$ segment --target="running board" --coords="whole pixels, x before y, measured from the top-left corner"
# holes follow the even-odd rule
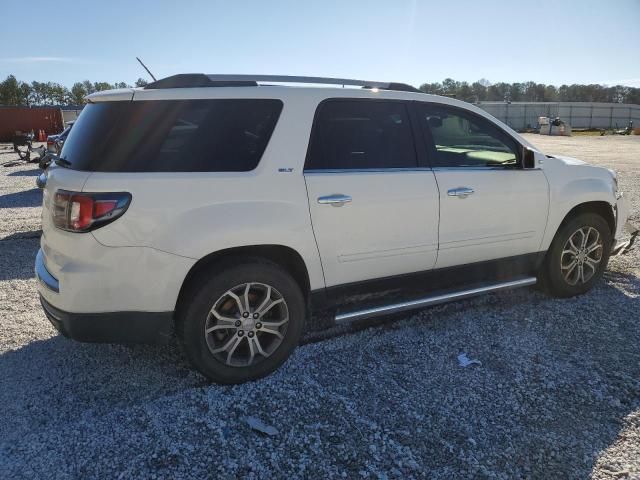
[[[376,307],[363,310],[337,314],[334,321],[338,324],[384,315],[387,315],[405,311],[417,309],[472,297],[488,293],[505,290],[534,285],[537,281],[535,277],[526,277],[526,278],[505,282],[490,284],[480,287],[433,296],[400,303],[393,304]]]

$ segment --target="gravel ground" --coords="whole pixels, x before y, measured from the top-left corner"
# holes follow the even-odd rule
[[[179,347],[122,346],[81,344],[59,337],[46,320],[37,301],[32,265],[38,246],[41,194],[33,187],[37,171],[31,164],[0,169],[0,478],[177,478],[183,476],[214,478],[524,478],[640,478],[640,252],[613,259],[604,280],[589,295],[560,301],[526,289],[428,309],[401,319],[308,344],[299,348],[281,370],[260,382],[230,387],[211,386],[189,368]],[[640,137],[600,137],[552,138],[530,135],[530,140],[550,153],[567,154],[616,169],[632,201],[634,221],[640,222]],[[245,420],[250,415],[277,429],[272,437],[251,429]],[[456,358],[462,351],[482,364],[461,368]],[[0,147],[0,162],[11,159]]]

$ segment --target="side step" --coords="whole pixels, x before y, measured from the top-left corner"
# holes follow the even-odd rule
[[[405,302],[387,305],[356,311],[344,313],[338,313],[335,318],[335,322],[339,324],[383,315],[387,315],[404,311],[413,310],[435,305],[468,298],[488,293],[505,290],[534,285],[537,280],[535,277],[528,277],[506,282],[494,283],[475,288],[457,291],[418,299]]]

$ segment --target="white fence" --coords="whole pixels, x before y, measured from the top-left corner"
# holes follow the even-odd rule
[[[66,128],[66,123],[70,121],[75,121],[78,117],[82,110],[80,109],[68,110],[64,109],[62,110],[63,122]]]
[[[632,120],[635,127],[640,127],[640,105],[611,103],[567,102],[537,102],[514,102],[509,104],[504,102],[481,102],[476,105],[502,121],[515,130],[523,130],[537,127],[539,116],[559,117],[573,128],[625,128]]]

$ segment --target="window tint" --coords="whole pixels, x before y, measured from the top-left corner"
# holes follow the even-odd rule
[[[498,166],[513,167],[519,164],[518,148],[515,141],[487,120],[456,108],[425,105],[421,105],[421,119],[424,128],[428,130],[427,138],[431,135],[435,148],[435,158],[431,158],[432,167],[493,167]]]
[[[61,158],[67,162],[70,168],[79,170],[105,172],[206,172],[249,171],[256,167],[268,143],[282,108],[282,102],[278,100],[249,99],[233,100],[218,100],[150,101],[128,102],[106,102],[87,105],[72,128],[61,152]]]
[[[316,117],[309,155],[307,160],[306,169],[368,169],[391,168],[412,168],[418,166],[406,106],[400,102],[364,101],[332,101],[321,104]]]

